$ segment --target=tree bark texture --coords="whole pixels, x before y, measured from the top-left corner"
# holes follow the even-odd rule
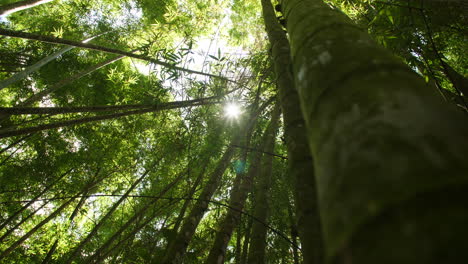
[[[468,213],[465,202],[468,198],[467,185],[468,180],[466,156],[468,128],[467,118],[444,103],[432,93],[421,78],[398,59],[374,42],[366,32],[356,26],[338,10],[332,8],[319,0],[281,0],[289,34],[295,80],[307,129],[308,140],[314,160],[327,259],[327,263],[455,263],[466,254],[468,247],[465,240],[468,235],[466,224]]]
[[[318,264],[322,263],[323,255],[323,241],[317,200],[316,181],[314,173],[313,159],[310,153],[306,134],[304,133],[305,125],[302,115],[298,96],[294,82],[294,78],[291,71],[292,64],[290,54],[289,43],[283,30],[278,22],[270,0],[261,0],[266,29],[271,45],[273,63],[276,75],[276,79],[281,106],[283,114],[286,146],[288,151],[288,174],[293,184],[293,191],[296,208],[297,226],[302,247],[304,262]]]

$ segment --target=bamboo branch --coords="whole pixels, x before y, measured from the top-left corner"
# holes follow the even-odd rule
[[[167,68],[189,73],[212,77],[224,80],[229,81],[226,77],[221,76],[184,68],[176,66],[173,64],[155,59],[147,56],[133,53],[112,48],[104,47],[102,46],[74,41],[61,38],[46,36],[24,32],[0,28],[0,35],[13,37],[40,41],[55,44],[62,44],[77,47],[110,53],[148,61],[161,66],[167,67]]]

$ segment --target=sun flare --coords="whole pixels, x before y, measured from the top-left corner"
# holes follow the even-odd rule
[[[235,103],[228,103],[224,108],[225,116],[229,118],[236,118],[241,114],[241,110],[239,105]]]

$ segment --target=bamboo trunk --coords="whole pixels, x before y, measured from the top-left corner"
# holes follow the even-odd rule
[[[14,129],[8,129],[0,130],[0,138],[22,135],[55,128],[78,125],[98,121],[113,119],[127,116],[147,113],[152,112],[157,112],[163,110],[180,108],[184,107],[205,105],[217,103],[216,101],[212,102],[211,99],[220,98],[218,97],[211,97],[209,98],[205,98],[183,101],[170,102],[152,106],[148,105],[114,106],[79,107],[63,108],[5,108],[1,108],[0,112],[5,113],[21,113],[23,114],[27,112],[44,113],[50,113],[54,114],[61,113],[67,113],[79,112],[93,109],[94,112],[108,111],[111,109],[118,110],[135,108],[136,110],[110,114],[99,115],[95,116],[63,121],[54,123],[38,125],[33,127]]]
[[[243,208],[252,184],[252,179],[255,174],[259,158],[253,161],[248,173],[246,173],[246,166],[247,152],[251,139],[253,131],[253,126],[248,128],[244,140],[240,144],[247,146],[242,152],[240,160],[236,165],[236,176],[233,183],[233,189],[230,196],[229,207],[237,210],[228,210],[222,219],[219,225],[220,227],[216,235],[213,245],[205,262],[206,263],[223,263],[226,249],[235,227],[239,224],[240,219]],[[254,157],[261,157],[261,153],[257,152]]]
[[[127,57],[139,59],[147,61],[171,69],[192,74],[196,74],[220,79],[227,80],[225,77],[193,70],[187,69],[180,67],[174,65],[170,63],[154,59],[150,57],[116,49],[104,47],[92,44],[85,43],[64,39],[34,34],[6,29],[0,28],[0,35],[26,39],[34,40],[56,44],[63,44],[75,47],[90,49],[117,55],[122,55]]]
[[[248,259],[247,263],[257,264],[261,264],[265,263],[265,253],[267,241],[266,237],[267,233],[267,227],[264,223],[268,223],[269,207],[269,193],[271,184],[272,164],[273,157],[269,155],[263,155],[261,162],[260,172],[256,181],[256,186],[255,188],[256,192],[253,216],[259,221],[253,222],[252,226],[251,237],[248,255]],[[280,108],[277,103],[274,109],[271,120],[265,132],[266,139],[265,146],[265,152],[274,152],[274,148],[279,125],[278,125],[280,113]]]
[[[81,251],[86,243],[90,241],[97,232],[98,230],[115,211],[119,206],[120,204],[126,200],[128,196],[138,185],[148,174],[151,170],[152,169],[147,169],[144,174],[135,181],[119,200],[112,205],[112,206],[107,212],[99,221],[88,234],[78,245],[69,255],[66,262],[64,263],[71,263],[71,262],[77,255],[81,253]]]
[[[213,172],[210,175],[210,177],[203,190],[183,224],[180,231],[173,242],[168,247],[164,259],[161,263],[167,264],[172,263],[181,263],[187,247],[190,242],[201,219],[208,207],[208,200],[210,200],[216,189],[217,189],[222,177],[230,162],[235,150],[234,147],[229,147],[224,153]]]
[[[138,211],[134,213],[132,217],[128,220],[109,238],[107,240],[102,246],[95,251],[93,255],[88,258],[86,262],[100,262],[105,257],[107,253],[107,249],[112,246],[119,236],[125,231],[130,228],[131,225],[141,217],[145,215],[150,208],[150,206],[154,206],[159,200],[163,196],[177,184],[186,174],[181,173],[169,184],[160,192],[158,194],[152,201],[148,202],[141,207]],[[71,259],[69,259],[67,263],[71,263]]]
[[[24,1],[20,1],[0,6],[0,16],[5,16],[10,14],[16,12],[34,7],[43,4],[53,1],[54,0],[22,0]]]

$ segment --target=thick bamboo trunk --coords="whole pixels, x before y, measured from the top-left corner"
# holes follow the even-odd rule
[[[323,243],[320,220],[318,209],[317,200],[316,182],[314,172],[313,159],[310,153],[305,130],[305,124],[300,107],[299,100],[291,70],[292,65],[288,40],[277,20],[270,0],[261,0],[266,28],[272,49],[272,57],[277,80],[276,79],[283,114],[286,146],[288,151],[288,174],[293,184],[293,191],[296,208],[297,226],[303,251],[304,262],[318,264],[322,263],[323,253]]]
[[[314,158],[320,209],[324,234],[327,263],[456,263],[466,254],[468,230],[465,225],[468,214],[465,202],[468,198],[467,186],[468,180],[466,156],[468,127],[466,116],[452,109],[433,94],[422,79],[398,59],[372,41],[368,34],[356,26],[338,10],[332,8],[319,0],[282,0],[282,4],[290,40],[295,80],[307,129],[308,141]]]
[[[10,14],[16,12],[34,7],[38,5],[44,4],[52,1],[54,0],[22,0],[24,1],[20,1],[0,6],[0,16],[5,16]]]
[[[256,186],[255,188],[256,192],[254,200],[255,202],[253,215],[258,221],[253,222],[252,227],[247,263],[252,264],[261,264],[265,263],[265,253],[267,242],[266,236],[267,234],[267,227],[264,223],[268,223],[269,207],[269,193],[271,184],[272,170],[272,163],[273,157],[270,155],[263,155],[260,167],[260,172],[256,181]],[[266,139],[265,142],[265,152],[274,152],[274,148],[278,129],[278,124],[280,113],[280,108],[278,104],[274,108],[270,123],[265,132]]]

